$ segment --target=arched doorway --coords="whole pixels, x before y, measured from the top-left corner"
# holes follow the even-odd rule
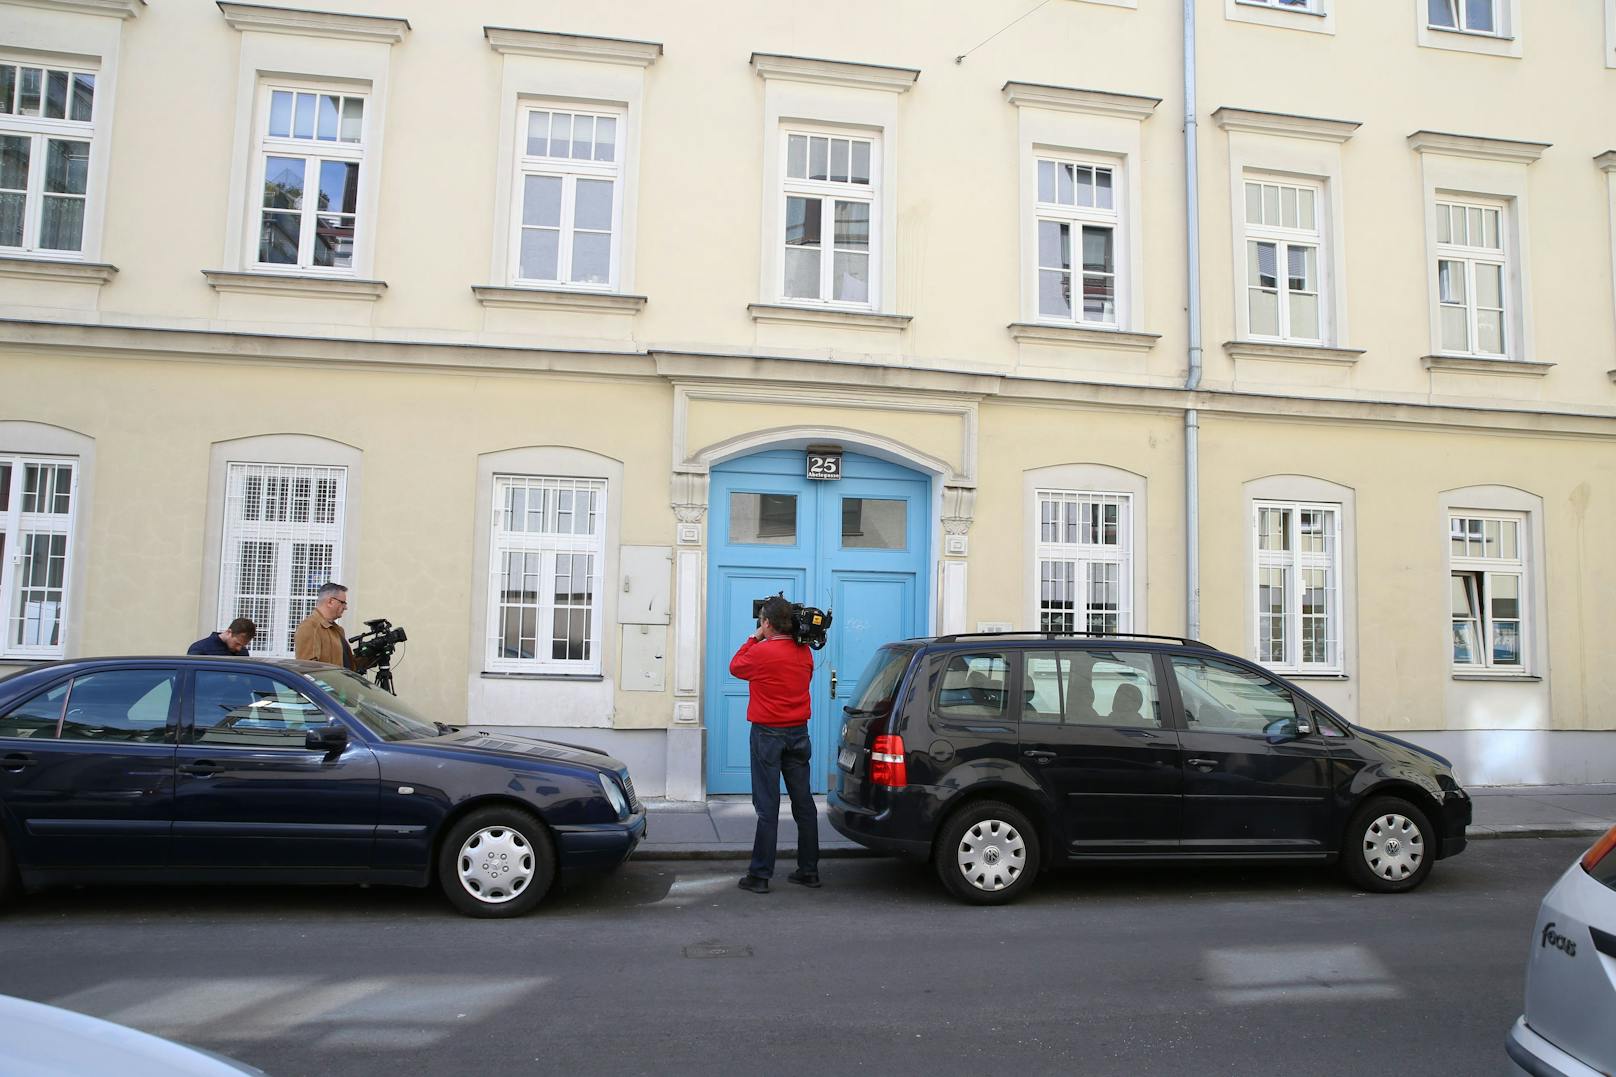
[[[755,626],[753,601],[782,591],[789,599],[832,609],[835,618],[826,648],[816,653],[811,723],[813,790],[825,792],[845,703],[855,697],[868,658],[883,643],[924,633],[928,623],[932,502],[930,477],[905,466],[854,453],[844,453],[840,480],[807,480],[803,452],[773,449],[712,466],[709,491],[709,552],[704,712],[707,729],[707,792],[738,793],[750,791],[746,684],[728,675],[729,659]]]

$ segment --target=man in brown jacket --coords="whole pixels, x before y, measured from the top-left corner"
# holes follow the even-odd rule
[[[361,671],[369,664],[355,658],[342,629],[336,622],[348,606],[346,586],[327,581],[318,591],[317,602],[312,611],[296,628],[293,641],[295,658]]]

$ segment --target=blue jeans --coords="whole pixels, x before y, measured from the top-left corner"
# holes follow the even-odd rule
[[[792,814],[798,833],[798,866],[801,871],[817,873],[818,855],[817,810],[810,791],[811,743],[806,726],[772,727],[752,724],[750,735],[750,761],[753,804],[758,818],[749,874],[761,878],[771,878],[776,860],[780,798],[780,782],[783,777],[790,798]]]

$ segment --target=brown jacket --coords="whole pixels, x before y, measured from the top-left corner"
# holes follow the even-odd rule
[[[326,619],[316,611],[310,613],[297,627],[294,634],[294,654],[297,659],[312,661],[353,669],[358,667],[340,626]]]

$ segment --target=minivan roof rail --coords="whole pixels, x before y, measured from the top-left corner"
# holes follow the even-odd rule
[[[998,638],[1009,636],[1029,636],[1048,639],[1075,638],[1108,639],[1112,638],[1165,641],[1207,650],[1217,650],[1211,644],[1189,637],[1125,632],[1113,632],[1101,633],[1078,631],[1041,630],[1014,630],[1006,632],[977,632],[955,633],[934,637],[935,643],[948,643],[962,640]]]

